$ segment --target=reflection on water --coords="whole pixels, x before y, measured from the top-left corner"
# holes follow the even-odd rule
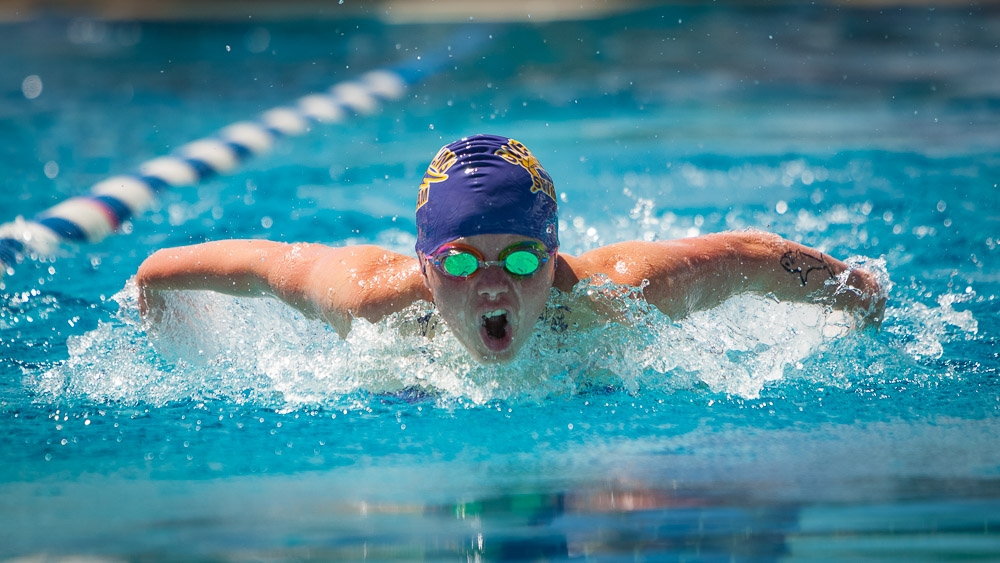
[[[531,561],[588,558],[607,559],[764,561],[851,558],[859,555],[929,561],[945,558],[989,558],[1000,550],[1000,506],[981,495],[1000,496],[1000,481],[993,479],[960,482],[925,479],[896,482],[896,492],[858,504],[806,504],[764,498],[760,491],[723,486],[697,487],[614,482],[541,492],[493,492],[463,500],[431,504],[365,498],[339,489],[335,480],[319,475],[198,482],[109,482],[96,478],[58,485],[4,485],[1,490],[22,501],[30,493],[40,507],[51,510],[56,530],[45,561],[59,561],[87,544],[87,552],[114,560],[119,555],[151,561],[197,558],[211,560],[436,560]],[[90,502],[96,494],[123,501],[130,495],[140,495],[149,501],[145,506],[131,506],[99,523],[73,523],[59,515],[58,507],[73,502]],[[11,534],[8,547],[17,550],[20,537]],[[131,539],[137,532],[147,536],[142,542]],[[376,469],[377,477],[392,476]]]

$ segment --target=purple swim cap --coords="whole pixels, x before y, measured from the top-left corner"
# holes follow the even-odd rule
[[[441,246],[458,238],[484,234],[514,234],[539,239],[550,251],[558,248],[557,207],[552,179],[524,144],[512,139],[490,135],[476,135],[451,143],[440,150],[431,163],[419,187],[416,215],[418,232],[415,250],[425,255],[431,254]]]

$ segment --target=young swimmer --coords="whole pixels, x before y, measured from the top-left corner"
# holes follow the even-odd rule
[[[136,276],[142,316],[156,321],[164,310],[163,290],[210,290],[233,295],[277,297],[309,317],[325,319],[343,338],[349,332],[353,317],[375,322],[420,300],[433,302],[440,317],[474,358],[482,362],[505,362],[512,359],[530,336],[553,288],[569,293],[580,281],[603,276],[617,284],[643,288],[643,298],[673,319],[719,304],[733,295],[748,292],[772,295],[775,299],[818,303],[857,314],[864,323],[879,325],[886,297],[872,274],[849,266],[817,250],[759,231],[727,232],[686,239],[650,242],[632,241],[603,246],[575,257],[558,252],[557,206],[552,179],[523,143],[504,137],[478,134],[444,146],[433,159],[418,189],[416,258],[369,245],[332,247],[316,244],[289,244],[258,240],[227,240],[157,251],[141,265]]]

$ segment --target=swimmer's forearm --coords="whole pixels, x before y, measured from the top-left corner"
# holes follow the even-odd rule
[[[208,290],[229,295],[258,297],[270,295],[285,299],[281,287],[276,287],[274,278],[281,275],[281,268],[287,261],[286,257],[292,247],[286,244],[256,240],[233,240],[212,242],[182,247],[163,249],[150,256],[140,267],[136,275],[136,283],[139,289],[140,309],[143,314],[157,307],[163,307],[160,292],[170,290]],[[292,305],[315,317],[315,311],[304,302],[293,297]]]
[[[581,275],[570,277],[581,279],[595,272],[607,273],[615,282],[636,285],[647,283],[644,293],[648,301],[672,318],[681,318],[694,311],[709,309],[738,294],[749,292],[773,296],[780,300],[823,303],[841,309],[861,311],[869,321],[877,322],[884,304],[884,295],[873,275],[862,270],[854,270],[842,276],[849,269],[845,263],[828,255],[769,233],[753,231],[710,234],[699,237],[656,242],[635,242],[612,245],[585,254],[580,262],[569,258],[569,266],[576,266]]]
[[[259,244],[264,241],[219,241],[195,245],[159,250],[144,261],[137,272],[136,281],[140,288],[150,291],[175,290],[208,290],[235,295],[259,294],[266,291],[266,265],[275,249],[271,244]]]
[[[885,297],[876,279],[870,272],[850,268],[846,263],[822,252],[771,234],[750,231],[735,233],[724,233],[733,255],[729,260],[735,260],[735,267],[744,283],[743,290],[773,296],[780,300],[821,303],[839,309],[862,313],[868,322],[880,323]]]
[[[369,245],[333,248],[315,244],[288,244],[259,240],[234,240],[213,242],[158,251],[143,263],[135,278],[140,291],[140,311],[143,315],[164,304],[160,292],[167,290],[207,290],[238,296],[274,296],[311,318],[323,318],[343,337],[349,332],[352,318],[363,318],[375,322],[420,300],[431,300],[415,259]]]

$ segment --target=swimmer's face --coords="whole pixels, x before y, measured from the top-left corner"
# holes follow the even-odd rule
[[[421,256],[425,282],[432,294],[439,313],[461,344],[478,360],[485,363],[506,362],[511,360],[532,334],[536,321],[543,312],[554,278],[556,259],[550,259],[532,276],[517,278],[498,266],[482,268],[469,278],[459,279],[447,276],[430,263],[429,259]],[[500,235],[492,234],[460,238],[452,242],[477,249],[486,261],[497,261],[504,250],[518,243],[537,240],[518,235]]]

